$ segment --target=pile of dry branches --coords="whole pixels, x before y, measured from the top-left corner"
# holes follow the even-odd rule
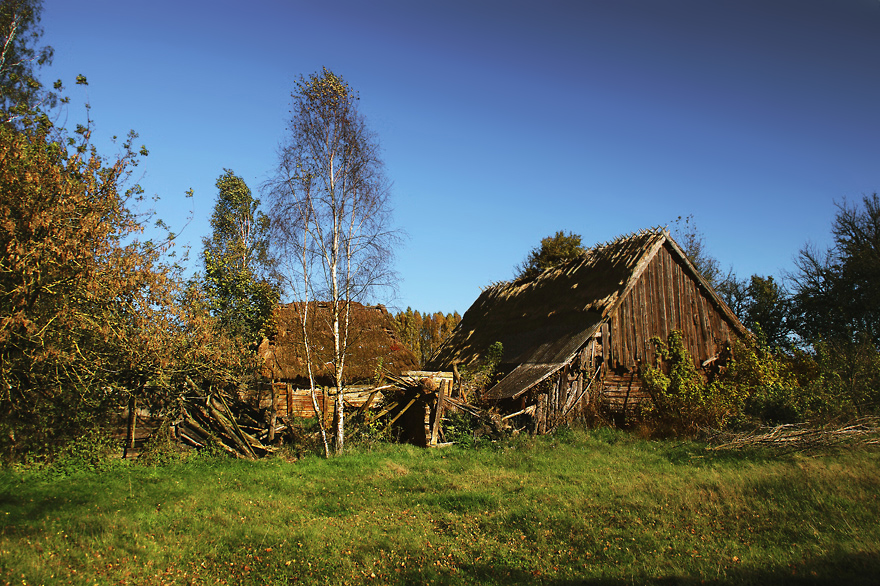
[[[273,447],[263,444],[269,433],[265,423],[259,420],[259,413],[242,403],[236,402],[231,409],[226,399],[219,394],[190,399],[183,407],[182,419],[174,425],[174,433],[176,438],[186,445],[201,449],[214,445],[239,458],[258,458],[277,450]],[[276,433],[284,431],[285,425],[276,427]]]
[[[730,450],[767,447],[786,452],[810,452],[845,446],[880,445],[880,417],[863,417],[842,425],[835,426],[813,427],[807,424],[786,424],[773,427],[766,427],[743,433],[719,433],[709,439],[710,445],[707,450]]]

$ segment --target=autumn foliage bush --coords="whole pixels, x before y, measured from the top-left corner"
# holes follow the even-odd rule
[[[220,336],[194,290],[187,290],[176,268],[162,259],[170,240],[161,245],[140,238],[141,222],[133,206],[141,191],[127,179],[145,150],[135,150],[133,133],[123,145],[121,156],[105,161],[88,142],[89,129],[81,128],[70,138],[61,130],[45,124],[0,125],[0,259],[0,450],[9,459],[28,453],[52,453],[86,430],[105,423],[134,399],[157,415],[174,409],[183,393],[210,386],[216,388],[235,386],[246,368],[234,341]]]

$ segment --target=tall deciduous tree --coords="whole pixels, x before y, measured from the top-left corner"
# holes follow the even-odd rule
[[[753,275],[748,279],[738,279],[732,271],[716,285],[716,290],[745,326],[756,333],[760,331],[762,336],[761,343],[773,349],[784,348],[791,343],[794,320],[790,296],[777,282],[772,276]]]
[[[750,279],[747,290],[748,296],[744,325],[754,330],[760,329],[766,339],[767,345],[772,348],[783,348],[789,345],[792,332],[791,305],[789,297],[772,276],[764,277],[753,275]]]
[[[553,235],[542,239],[540,245],[532,249],[525,260],[516,267],[516,278],[531,278],[549,268],[557,266],[576,257],[586,251],[581,244],[581,236],[570,232],[566,234],[562,231],[558,231]]]
[[[0,212],[0,411],[6,438],[18,449],[29,437],[33,445],[52,437],[70,435],[112,407],[117,395],[104,389],[117,364],[109,368],[106,359],[117,360],[106,351],[107,343],[125,329],[125,308],[143,300],[138,293],[149,275],[142,270],[151,263],[150,251],[134,245],[122,246],[121,241],[138,229],[134,218],[127,208],[118,184],[136,155],[130,150],[112,166],[104,166],[96,155],[69,154],[42,132],[20,131],[7,124],[0,124],[0,191],[4,199]],[[112,314],[114,319],[96,318],[96,314]]]
[[[749,303],[749,280],[745,279],[739,279],[731,268],[725,277],[718,283],[714,287],[716,291],[731,310],[741,321],[745,322],[746,316],[746,310]]]
[[[821,388],[834,389],[834,394],[851,403],[858,414],[875,411],[880,403],[880,278],[880,197],[875,194],[862,197],[861,205],[851,204],[845,200],[837,205],[837,213],[832,224],[833,246],[823,251],[807,244],[795,260],[796,269],[791,276],[796,332],[803,342],[812,348],[820,373]]]
[[[419,358],[421,364],[426,363],[431,356],[450,335],[461,320],[461,316],[457,312],[444,314],[440,312],[423,314],[408,307],[406,311],[400,311],[394,317],[395,328],[400,339]]]
[[[40,67],[50,64],[53,56],[53,49],[49,46],[38,47],[43,32],[40,24],[42,5],[42,0],[1,0],[0,5],[0,110],[4,122],[21,119],[39,105],[53,105],[55,97],[51,92],[45,91],[37,76],[37,72]]]
[[[264,335],[278,301],[278,289],[271,277],[271,264],[269,258],[269,219],[259,208],[260,200],[254,198],[245,181],[226,168],[217,181],[218,195],[211,221],[213,232],[211,238],[203,238],[208,306],[223,328],[233,337],[239,337],[248,344],[258,344]]]
[[[330,303],[329,324],[333,339],[333,366],[335,385],[335,451],[341,453],[344,446],[344,393],[348,345],[353,338],[351,330],[351,302],[369,299],[377,287],[393,285],[394,277],[390,262],[398,235],[390,226],[389,183],[385,175],[378,141],[357,108],[358,94],[339,76],[325,68],[319,73],[300,78],[293,93],[289,133],[281,149],[277,173],[269,188],[272,205],[272,224],[278,230],[275,239],[278,255],[302,259],[302,263],[292,263],[288,290],[300,296],[301,306],[307,308],[309,301],[320,299]]]
[[[685,217],[679,216],[675,222],[672,232],[675,239],[687,257],[701,275],[714,287],[720,284],[722,280],[722,273],[719,261],[709,253],[705,245],[704,234],[698,229],[692,214]]]
[[[130,171],[139,158],[130,136],[120,157],[107,164],[85,140],[86,128],[69,152],[53,138],[63,131],[25,123],[22,130],[0,123],[0,255],[0,444],[10,456],[32,451],[52,451],[54,445],[76,437],[83,430],[102,423],[127,404],[133,412],[137,401],[145,402],[157,416],[173,406],[186,381],[218,388],[232,383],[226,375],[236,371],[234,351],[217,336],[192,304],[178,304],[180,279],[169,265],[162,263],[162,246],[136,239],[141,227],[129,204],[141,192],[135,184],[127,188]]]
[[[875,194],[862,198],[861,206],[844,201],[837,204],[837,213],[832,224],[833,246],[823,251],[808,245],[801,250],[795,262],[796,269],[792,276],[795,310],[798,317],[797,332],[808,344],[820,339],[847,340],[866,339],[876,346],[880,345],[880,244],[880,197]]]
[[[399,336],[404,344],[417,356],[421,356],[421,332],[423,325],[423,319],[421,314],[418,310],[414,311],[408,306],[405,312],[401,311],[395,317],[395,325]]]
[[[135,208],[143,191],[130,180],[133,169],[148,151],[134,147],[135,133],[129,133],[117,158],[104,159],[89,140],[92,130],[88,122],[71,133],[54,125],[47,113],[56,96],[44,90],[35,72],[52,58],[51,47],[38,48],[41,0],[1,0],[0,5],[0,243],[0,447],[8,458],[28,453],[47,453],[93,426],[105,424],[127,404],[131,415],[140,400],[160,417],[175,407],[184,390],[232,388],[240,379],[247,357],[233,341],[218,333],[194,291],[183,292],[179,268],[168,263],[173,236],[161,243],[139,239],[143,217]],[[77,84],[87,84],[84,76],[77,76]]]

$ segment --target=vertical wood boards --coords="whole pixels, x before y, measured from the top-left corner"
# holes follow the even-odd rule
[[[610,329],[609,324],[606,322],[601,325],[602,338],[603,356],[603,361],[607,369],[611,367],[610,358]]]
[[[665,248],[658,253],[658,263],[656,272],[658,281],[657,286],[660,302],[660,309],[658,317],[660,320],[660,326],[658,329],[658,334],[663,340],[667,339],[670,331],[668,320],[670,313],[670,307],[671,299],[665,286],[668,277],[670,256]]]
[[[608,364],[613,368],[619,365],[629,371],[637,371],[642,364],[653,364],[656,355],[649,338],[657,336],[665,341],[673,330],[681,331],[686,347],[698,365],[716,354],[720,345],[731,340],[731,330],[725,318],[717,309],[699,283],[691,277],[679,261],[664,247],[660,249],[642,273],[640,278],[609,317],[610,327],[610,352],[615,362]]]
[[[538,397],[536,412],[536,419],[537,423],[536,428],[536,432],[540,435],[545,433],[546,429],[546,409],[547,395],[544,393],[540,393]]]

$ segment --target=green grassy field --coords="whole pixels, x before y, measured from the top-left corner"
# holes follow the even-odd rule
[[[281,457],[259,462],[199,459],[154,468],[118,462],[103,471],[54,477],[50,474],[7,469],[0,472],[0,582],[11,584],[574,584],[880,584],[880,452],[864,450],[817,456],[706,452],[700,444],[644,441],[614,431],[565,432],[476,450],[452,448],[428,450],[387,444],[326,461],[314,456],[290,463]]]

